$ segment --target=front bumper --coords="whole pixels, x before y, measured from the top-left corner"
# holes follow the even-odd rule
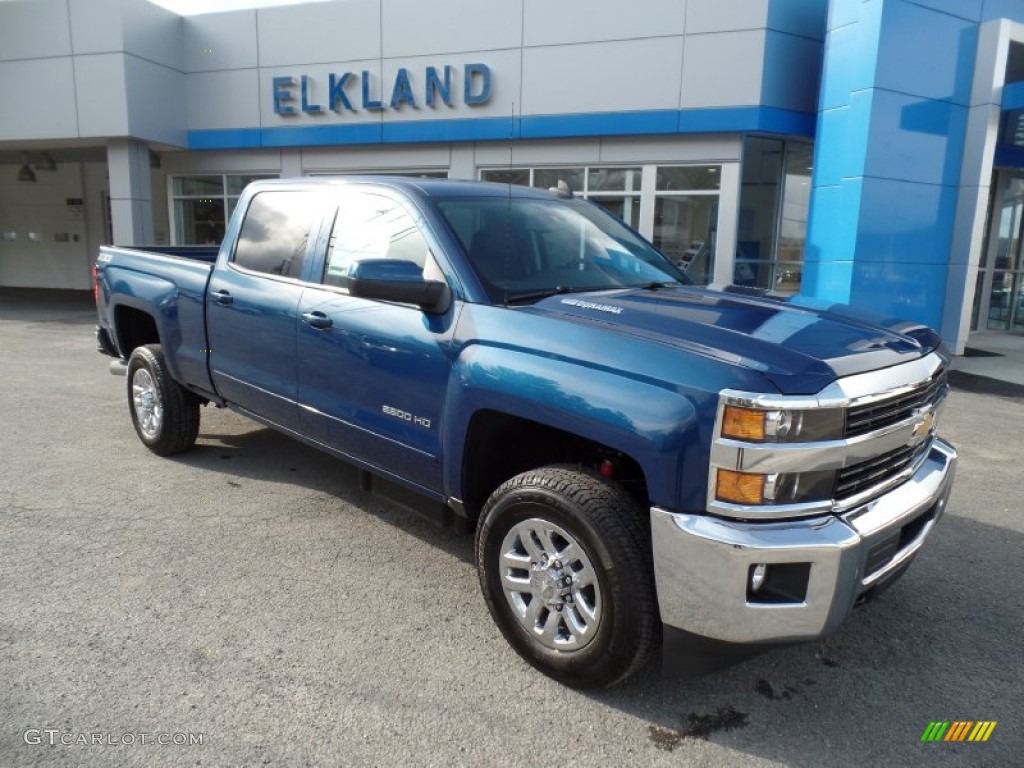
[[[651,511],[654,563],[661,618],[666,625],[709,638],[738,643],[764,643],[815,639],[831,633],[841,624],[859,598],[899,576],[924,542],[946,507],[957,463],[956,450],[942,440],[934,439],[927,458],[907,481],[884,494],[842,514],[783,521],[748,522],[701,515],[674,513],[655,507]],[[776,594],[750,592],[751,568],[767,563],[767,572],[785,574],[786,589]]]

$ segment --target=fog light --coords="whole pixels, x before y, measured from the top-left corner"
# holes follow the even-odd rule
[[[765,582],[767,574],[767,564],[759,563],[752,568],[750,575],[750,591],[754,593],[758,592]]]

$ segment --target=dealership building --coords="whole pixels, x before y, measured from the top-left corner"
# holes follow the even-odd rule
[[[218,243],[241,190],[251,179],[300,175],[378,173],[490,180],[551,188],[560,181],[626,220],[702,283],[739,283],[841,302],[933,325],[958,352],[972,331],[1024,332],[1024,4],[1021,0],[431,0],[338,0],[182,17],[144,0],[4,0],[0,13],[0,286],[87,289],[98,245]]]

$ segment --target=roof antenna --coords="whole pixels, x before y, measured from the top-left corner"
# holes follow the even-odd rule
[[[574,194],[568,183],[563,179],[559,179],[555,187],[550,187],[549,191],[561,198],[570,199],[574,198]]]
[[[510,260],[512,244],[511,221],[512,193],[512,182],[509,178],[508,187],[508,194],[506,202],[505,235],[503,284],[502,289],[504,306],[508,306],[508,276],[510,272]],[[510,169],[514,166],[513,159],[515,136],[515,103],[514,98],[511,103],[509,134],[509,165]]]

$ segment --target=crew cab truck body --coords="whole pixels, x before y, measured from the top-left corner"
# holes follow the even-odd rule
[[[496,623],[517,652],[545,673],[573,685],[611,685],[638,669],[657,646],[663,626],[728,642],[757,643],[815,639],[834,631],[860,599],[900,576],[942,515],[952,484],[957,453],[935,433],[947,390],[947,357],[936,334],[924,327],[887,318],[870,322],[846,308],[764,296],[747,289],[699,289],[642,238],[596,206],[569,196],[499,184],[366,178],[257,182],[243,192],[214,261],[121,248],[101,248],[96,267],[99,347],[128,378],[129,412],[141,440],[159,455],[187,450],[197,438],[201,405],[225,406],[339,457],[474,531],[481,588]]]

